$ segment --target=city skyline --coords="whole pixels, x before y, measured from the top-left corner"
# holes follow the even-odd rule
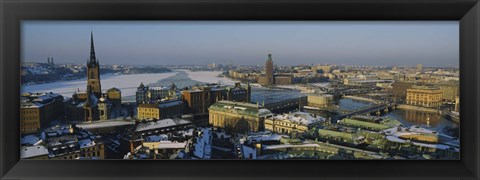
[[[458,21],[390,22],[265,22],[233,22],[215,21],[211,22],[175,21],[136,22],[130,21],[114,22],[92,21],[24,21],[22,25],[22,62],[46,62],[47,57],[54,57],[56,63],[78,63],[83,64],[88,57],[84,54],[90,50],[84,46],[89,44],[87,38],[92,30],[96,36],[96,47],[100,53],[96,55],[102,64],[161,65],[204,64],[214,63],[221,64],[262,65],[268,53],[273,53],[275,65],[317,64],[399,66],[413,66],[417,64],[423,64],[427,67],[458,67],[459,59]]]
[[[459,159],[460,151],[460,105],[459,70],[453,69],[425,70],[422,64],[408,68],[394,68],[390,71],[373,68],[353,68],[325,65],[303,66],[281,68],[275,73],[274,63],[270,52],[264,67],[240,68],[233,66],[193,66],[180,69],[176,68],[154,67],[144,68],[124,66],[103,67],[104,74],[100,73],[101,67],[97,55],[93,32],[91,32],[89,58],[85,67],[74,65],[57,65],[48,57],[48,63],[29,64],[22,67],[22,80],[20,112],[21,149],[20,154],[21,159],[87,159],[91,160],[110,159],[295,159],[339,160],[344,159],[375,159],[392,160],[401,159],[424,160],[440,159],[444,160]],[[23,88],[35,87],[35,91],[27,91]],[[69,95],[62,88],[73,89]]]

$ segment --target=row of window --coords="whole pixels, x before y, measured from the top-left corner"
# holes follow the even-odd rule
[[[39,117],[37,116],[27,116],[21,115],[21,120],[39,120]]]
[[[39,122],[37,121],[22,121],[22,126],[31,126],[29,127],[34,126],[36,126],[34,127],[39,126]]]
[[[85,155],[87,157],[96,157],[101,155],[101,152],[99,151],[96,151],[92,152],[86,152]]]
[[[21,128],[21,132],[27,133],[28,132],[36,132],[37,130],[37,128]]]
[[[158,108],[139,108],[138,111],[141,112],[158,112]]]
[[[23,109],[22,114],[38,114],[39,111],[35,109],[36,110],[24,110]]]
[[[78,155],[73,155],[69,156],[65,156],[61,158],[58,159],[75,159],[79,157]]]

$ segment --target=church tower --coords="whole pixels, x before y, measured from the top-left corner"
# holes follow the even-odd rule
[[[102,95],[100,82],[100,78],[99,63],[95,55],[93,36],[93,32],[91,32],[91,45],[90,58],[88,62],[87,63],[87,90],[86,94],[87,94],[86,100],[84,104],[85,116],[85,121],[90,122],[94,121],[99,119],[98,114],[98,99],[100,99]]]
[[[90,58],[88,62],[87,61],[87,89],[89,89],[88,87],[90,87],[93,94],[98,98],[100,98],[102,93],[101,91],[100,76],[100,69],[98,60],[96,58],[95,53],[93,36],[93,32],[91,32],[91,43]]]

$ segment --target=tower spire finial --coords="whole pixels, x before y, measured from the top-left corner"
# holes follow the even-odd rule
[[[90,55],[90,59],[89,63],[93,63],[94,64],[96,63],[96,59],[94,46],[93,33],[93,29],[91,32],[91,48]]]

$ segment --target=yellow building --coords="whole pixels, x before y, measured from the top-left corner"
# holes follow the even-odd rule
[[[171,155],[176,153],[181,150],[185,149],[187,145],[187,141],[182,142],[162,141],[156,141],[154,142],[143,142],[142,145],[150,150],[151,154],[151,157],[153,157],[153,159],[169,159]]]
[[[292,83],[292,77],[289,75],[275,75],[274,78],[274,84],[277,85],[291,85]]]
[[[20,130],[22,134],[30,133],[34,133],[37,132],[38,129],[40,129],[40,109],[38,108],[22,107],[20,110],[20,123],[21,121],[20,127],[21,129]]]
[[[455,100],[456,98],[455,103],[455,111],[458,112],[460,111],[460,100],[459,96],[456,96]]]
[[[172,118],[177,117],[184,113],[184,105],[183,101],[178,99],[179,100],[175,100],[161,101],[157,103],[153,104],[139,104],[137,108],[137,119],[142,120],[147,120]]]
[[[247,103],[228,101],[221,100],[209,107],[209,124],[215,127],[221,128],[228,129],[238,132],[245,132],[249,131],[256,132],[264,129],[264,122],[265,118],[270,116],[273,114],[267,109],[265,109],[258,105]]]
[[[438,84],[438,85],[441,91],[442,89],[443,95],[443,99],[448,102],[454,102],[457,95],[458,97],[459,93],[459,84],[455,83],[448,83],[446,84]]]
[[[137,108],[137,119],[142,120],[147,120],[160,119],[160,110],[156,104],[139,104]]]
[[[80,140],[78,143],[80,147],[80,153],[83,158],[92,159],[92,158],[97,159],[105,159],[105,155],[104,144],[102,143],[95,142],[94,140],[88,139],[83,139],[85,140]]]
[[[189,113],[196,114],[208,114],[208,109],[211,105],[220,100],[224,100],[242,102],[249,102],[251,98],[251,88],[249,83],[246,88],[240,86],[240,83],[235,83],[234,87],[215,86],[207,85],[199,86],[195,86],[190,89],[181,91],[182,98],[186,106]]]
[[[319,107],[328,107],[332,105],[334,100],[334,99],[333,95],[326,94],[320,95],[313,94],[307,96],[307,100],[308,106]]]
[[[331,68],[331,66],[327,65],[317,65],[312,67],[312,71],[318,72],[316,71],[318,70],[322,70],[323,73],[327,73],[330,72]]]
[[[39,129],[47,126],[51,122],[58,119],[62,118],[63,114],[63,96],[58,94],[50,93],[27,93],[21,95],[20,121],[20,128],[22,134],[31,133],[35,133]]]
[[[111,102],[114,107],[120,107],[121,105],[121,93],[120,89],[116,88],[111,88],[107,90],[106,94],[106,98]]]
[[[274,132],[279,133],[290,134],[294,132],[302,133],[307,131],[316,124],[320,123],[325,121],[325,119],[321,117],[307,113],[303,112],[294,112],[294,113],[278,115],[270,117],[265,119],[265,129]]]
[[[412,86],[412,88],[407,89],[407,94],[406,101],[408,105],[422,106],[427,107],[437,107],[442,105],[443,93],[443,91],[439,89],[441,88],[429,86]]]

